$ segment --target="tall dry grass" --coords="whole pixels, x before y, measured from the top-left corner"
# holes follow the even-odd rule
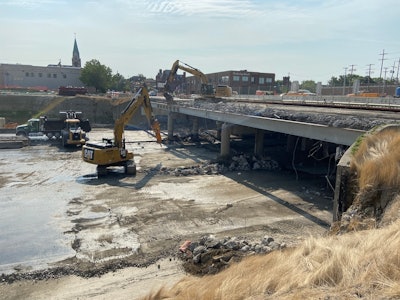
[[[400,220],[384,228],[350,233],[342,236],[333,236],[316,239],[311,237],[296,248],[273,252],[264,256],[255,256],[249,257],[216,275],[203,277],[186,277],[170,289],[162,289],[143,299],[225,299],[229,300],[238,299],[400,299]]]
[[[400,135],[397,128],[389,128],[368,136],[363,140],[353,158],[351,165],[351,173],[356,174],[358,189],[359,191],[355,201],[362,206],[367,206],[373,204],[377,206],[383,199],[385,204],[400,190]]]

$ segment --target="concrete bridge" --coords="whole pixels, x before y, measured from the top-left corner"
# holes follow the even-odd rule
[[[281,133],[299,137],[322,141],[339,145],[349,146],[353,144],[359,136],[366,131],[349,128],[340,128],[313,123],[309,123],[250,115],[196,108],[180,104],[168,105],[164,103],[153,101],[152,104],[155,115],[159,114],[168,115],[168,138],[172,138],[174,130],[174,120],[180,114],[192,117],[192,135],[198,134],[198,119],[203,118],[216,121],[221,131],[221,150],[220,155],[223,156],[229,155],[230,151],[230,135],[238,126],[253,130],[255,137],[255,143],[254,148],[255,154],[262,154],[264,137],[264,131],[269,131]]]
[[[216,121],[220,128],[220,134],[221,146],[220,153],[221,157],[230,155],[230,137],[232,132],[239,127],[244,127],[253,131],[255,137],[254,154],[263,154],[264,146],[264,131],[269,131],[281,133],[288,135],[287,148],[291,143],[293,146],[293,138],[300,137],[304,140],[311,139],[336,144],[336,149],[342,146],[350,146],[366,131],[349,128],[341,128],[318,124],[263,117],[247,114],[242,114],[197,108],[178,103],[173,105],[168,105],[161,102],[153,101],[152,104],[155,114],[163,114],[168,116],[168,137],[172,139],[174,128],[174,119],[180,115],[192,116],[192,134],[198,134],[199,117]],[[353,183],[349,181],[349,169],[351,157],[349,148],[337,163],[337,169],[334,189],[333,210],[333,221],[339,220],[342,214],[349,206],[352,202],[352,196],[347,192]],[[371,111],[369,115],[373,116],[375,112]]]

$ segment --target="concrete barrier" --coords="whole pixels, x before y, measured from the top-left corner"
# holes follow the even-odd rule
[[[15,136],[8,136],[0,135],[0,149],[16,149],[24,147],[29,145],[29,139],[25,137]]]

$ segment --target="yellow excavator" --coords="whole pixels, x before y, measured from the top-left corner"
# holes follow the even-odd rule
[[[144,111],[151,127],[155,134],[156,139],[158,143],[162,142],[160,131],[160,125],[153,115],[148,90],[146,86],[142,86],[115,122],[114,129],[114,139],[103,138],[102,141],[96,142],[87,142],[82,148],[82,159],[86,162],[97,165],[97,172],[98,176],[103,176],[107,174],[107,168],[111,166],[123,166],[125,169],[125,173],[129,175],[136,175],[136,165],[133,159],[134,155],[126,149],[124,133],[124,129],[135,113],[143,106]]]
[[[176,60],[172,66],[169,74],[164,86],[164,96],[169,104],[170,103],[173,102],[172,90],[171,85],[175,78],[178,68],[193,75],[200,78],[201,82],[201,88],[200,92],[202,96],[209,98],[220,97],[228,97],[232,96],[232,91],[231,87],[224,85],[219,85],[215,91],[213,85],[209,84],[207,76],[202,72],[200,70],[178,60]]]

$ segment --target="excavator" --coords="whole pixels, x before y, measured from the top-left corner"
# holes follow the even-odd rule
[[[172,66],[164,87],[164,96],[168,103],[172,103],[173,101],[172,90],[171,85],[175,78],[178,68],[200,78],[201,82],[201,89],[200,91],[201,95],[207,98],[222,97],[228,97],[232,96],[232,90],[229,86],[223,85],[218,85],[216,92],[213,87],[210,83],[209,85],[207,76],[198,69],[191,66],[178,60],[176,60]]]
[[[97,165],[97,172],[98,176],[103,176],[107,174],[107,168],[113,166],[123,166],[127,175],[136,175],[136,165],[133,160],[134,154],[126,149],[126,146],[124,134],[124,129],[134,114],[143,106],[148,122],[155,134],[156,139],[158,143],[162,142],[160,131],[160,125],[153,115],[148,90],[144,84],[138,91],[123,111],[120,116],[115,122],[114,129],[114,139],[103,138],[101,142],[87,142],[82,148],[82,159],[86,162]]]

